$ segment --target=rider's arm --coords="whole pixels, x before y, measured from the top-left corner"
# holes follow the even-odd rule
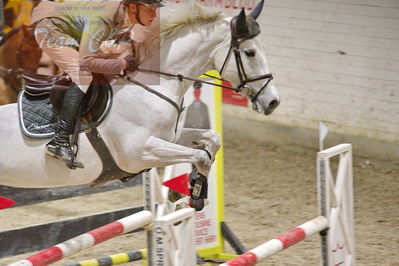
[[[131,72],[137,71],[138,65],[138,58],[134,57],[132,54],[128,54],[125,58],[109,59],[98,58],[90,56],[80,61],[80,69],[83,71],[87,71],[96,73],[109,74],[120,74],[124,70]]]
[[[82,33],[79,50],[80,56],[80,70],[96,73],[109,74],[120,74],[127,66],[125,59],[107,56],[103,54],[101,47],[104,41],[111,39],[115,36],[112,33],[115,29],[107,14],[103,14],[108,11],[101,9],[97,10],[99,11],[87,13],[84,22],[86,24]],[[89,1],[86,5],[90,5]]]
[[[87,71],[96,73],[109,74],[120,74],[127,66],[126,60],[122,58],[110,59],[112,58],[100,58],[92,56],[87,56],[80,61],[80,69],[83,71]]]

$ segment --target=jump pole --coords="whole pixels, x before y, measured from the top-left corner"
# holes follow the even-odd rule
[[[277,237],[273,239],[268,241],[261,245],[235,258],[220,265],[221,266],[251,266],[301,241],[310,236],[327,228],[328,226],[328,219],[322,216],[319,216]]]
[[[146,259],[147,255],[147,250],[145,249],[141,249],[143,250],[130,251],[123,253],[116,254],[103,257],[95,259],[93,259],[82,261],[72,264],[65,265],[68,266],[99,266],[99,265],[103,266],[107,266],[123,264],[130,262],[137,261],[144,259]]]
[[[152,213],[145,210],[126,217],[91,231],[78,236],[37,253],[27,258],[8,265],[9,266],[42,266],[50,264],[72,255],[117,236],[124,234],[133,230],[144,226],[152,222],[153,218]]]

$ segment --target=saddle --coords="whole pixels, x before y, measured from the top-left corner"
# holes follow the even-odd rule
[[[51,125],[55,123],[60,109],[65,92],[70,86],[72,82],[69,76],[64,73],[53,76],[42,75],[33,73],[25,73],[21,75],[25,82],[24,89],[19,96],[18,102],[21,108],[19,108],[21,117],[20,118],[22,128],[25,135],[34,138],[49,138],[54,134],[54,130],[48,130]],[[99,74],[93,74],[93,81],[82,102],[81,110],[82,120],[81,132],[88,128],[97,127],[105,118],[110,111],[112,100],[112,89],[105,77]]]
[[[25,73],[21,75],[25,82],[24,89],[19,93],[18,102],[19,119],[22,132],[27,137],[39,139],[51,138],[54,134],[57,124],[58,114],[62,104],[63,97],[66,91],[71,85],[72,81],[68,75],[64,74],[53,76],[49,76],[32,73]],[[94,187],[104,183],[115,179],[119,179],[124,182],[128,181],[140,173],[127,173],[119,168],[102,138],[96,127],[100,125],[105,119],[111,110],[113,93],[112,88],[105,76],[93,73],[93,81],[83,99],[81,105],[80,120],[76,123],[78,127],[75,131],[77,136],[78,134],[84,132],[101,159],[103,166],[103,170],[99,177],[90,185]]]

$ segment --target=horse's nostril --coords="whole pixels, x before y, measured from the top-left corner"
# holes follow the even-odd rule
[[[269,105],[269,108],[274,109],[279,105],[279,101],[276,99],[277,100],[272,100]]]

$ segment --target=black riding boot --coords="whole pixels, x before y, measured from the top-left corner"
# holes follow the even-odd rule
[[[80,104],[85,94],[84,94],[76,84],[72,84],[71,86],[65,93],[58,120],[58,125],[53,138],[46,146],[46,153],[51,156],[57,159],[64,161],[69,168],[74,169],[79,168],[83,168],[84,166],[82,163],[75,161],[75,155],[70,142],[70,136],[73,132],[78,111],[79,111]]]

